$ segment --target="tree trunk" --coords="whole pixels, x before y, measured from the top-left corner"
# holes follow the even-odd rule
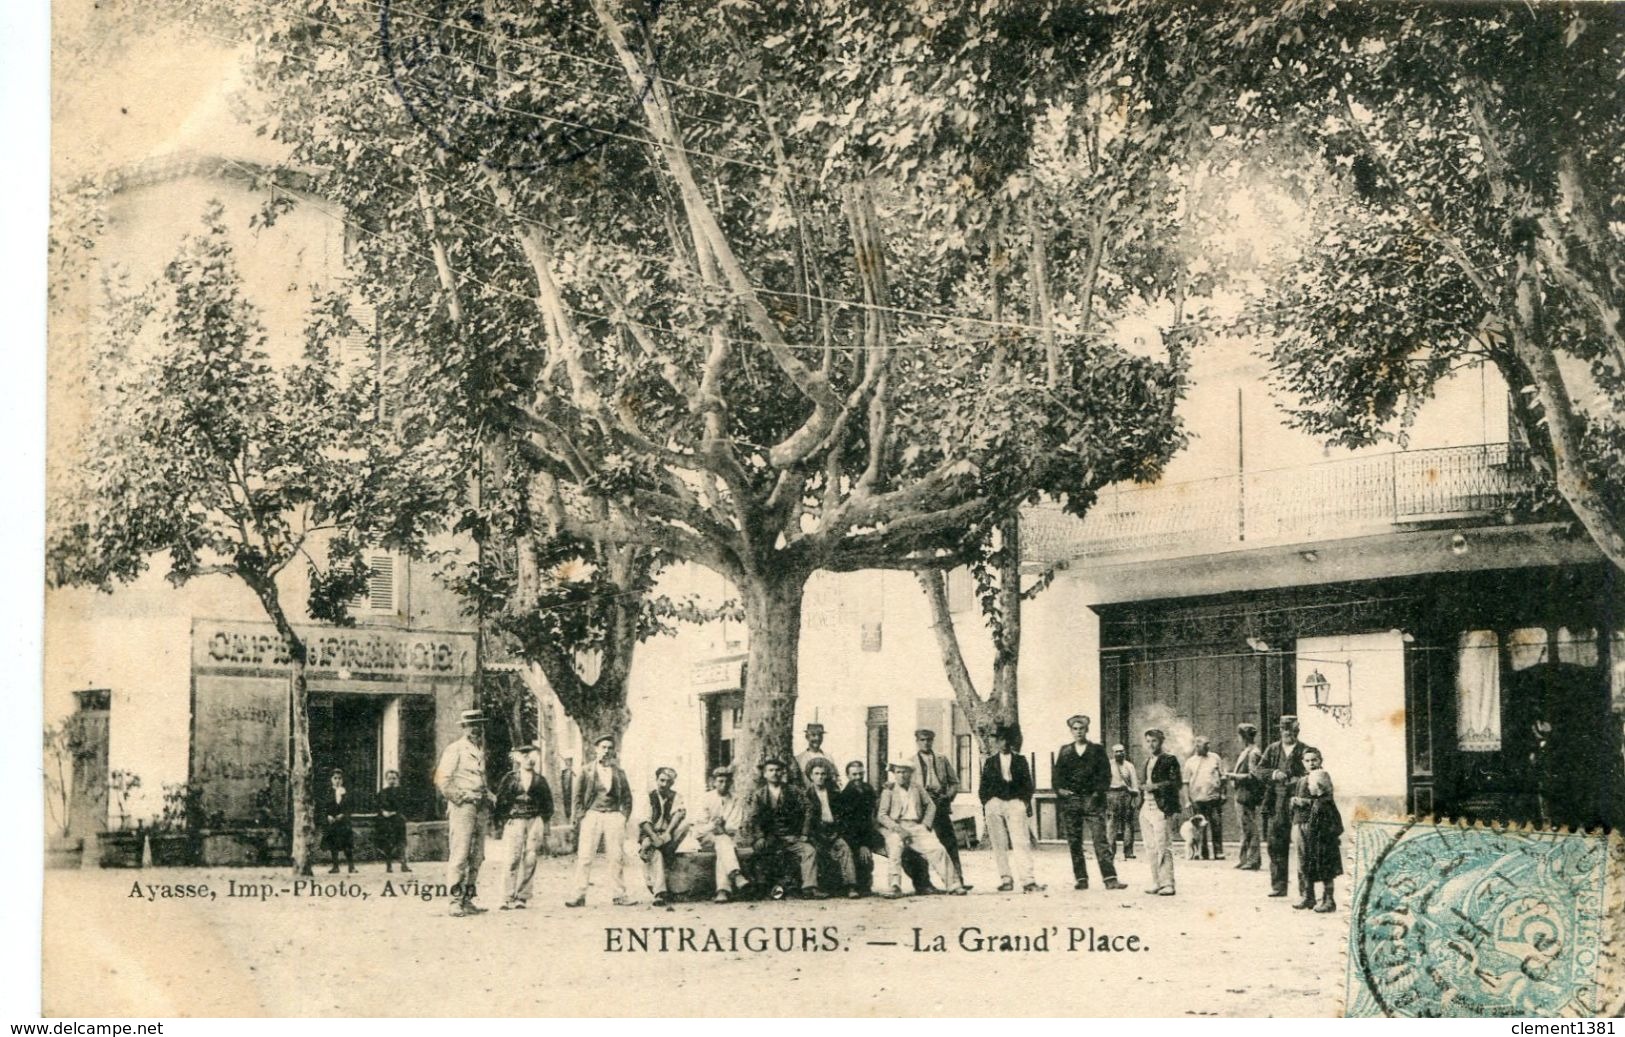
[[[572,717],[578,726],[581,736],[580,768],[584,768],[597,758],[593,746],[597,740],[606,736],[612,738],[618,753],[630,719],[630,711],[624,707],[626,690],[623,685],[616,689],[594,690],[594,699],[601,699]],[[606,693],[611,690],[616,693],[612,696]]]
[[[1518,262],[1511,333],[1514,355],[1527,371],[1544,419],[1545,442],[1551,447],[1548,462],[1558,490],[1584,528],[1617,571],[1625,572],[1625,529],[1598,492],[1586,470],[1582,447],[1583,430],[1552,348],[1548,343],[1537,274],[1529,257],[1520,257]],[[1531,435],[1531,443],[1541,442],[1538,436]]]
[[[295,630],[281,606],[273,581],[246,580],[261,601],[269,617],[287,646],[289,657],[290,711],[292,754],[289,778],[292,809],[291,855],[294,875],[311,875],[311,859],[316,845],[315,817],[308,703],[307,664],[307,646]]]
[[[931,615],[931,626],[938,645],[946,674],[958,705],[976,734],[984,756],[994,752],[993,734],[1000,726],[1019,723],[1013,696],[1007,701],[997,696],[984,699],[977,691],[964,661],[947,598],[945,574],[939,571],[922,571],[916,574],[925,592]],[[1011,687],[1015,683],[1013,673],[1008,682]],[[1016,662],[1013,658],[1009,666],[1013,670]],[[1001,683],[996,679],[995,688]]]
[[[799,643],[806,574],[798,572],[786,575],[747,578],[739,588],[743,598],[746,625],[749,631],[749,652],[744,681],[743,723],[734,761],[742,788],[761,759],[774,755],[787,760],[792,755],[794,714],[798,687]]]

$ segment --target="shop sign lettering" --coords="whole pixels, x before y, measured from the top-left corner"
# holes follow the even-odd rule
[[[345,672],[399,676],[453,676],[466,670],[471,649],[467,635],[378,630],[339,630],[330,628],[305,631],[309,669],[315,673],[341,674]],[[246,625],[199,627],[194,636],[196,664],[218,669],[281,669],[290,663],[286,644],[272,630]]]

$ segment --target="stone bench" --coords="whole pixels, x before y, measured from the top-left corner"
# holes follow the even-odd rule
[[[678,899],[709,899],[715,896],[715,853],[708,850],[696,850],[689,852],[678,852],[666,873],[668,892],[671,897]],[[742,866],[746,865],[755,852],[749,847],[739,847],[737,853]],[[637,869],[641,881],[642,869],[642,860],[634,856],[631,864]]]

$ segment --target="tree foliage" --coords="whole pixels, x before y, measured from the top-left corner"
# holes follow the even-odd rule
[[[1270,355],[1279,383],[1301,400],[1292,415],[1302,427],[1335,441],[1357,445],[1399,433],[1448,372],[1478,361],[1493,364],[1511,389],[1512,414],[1538,465],[1613,564],[1625,568],[1625,329],[1621,325],[1625,246],[1625,125],[1620,121],[1625,25],[1618,5],[1370,5],[1316,2],[1235,7],[1209,29],[1215,52],[1235,56],[1220,68],[1234,125],[1284,159],[1278,172],[1298,190],[1313,228],[1302,257],[1269,291],[1255,317],[1273,341]]]
[[[945,11],[921,5],[570,2],[556,5],[306,2],[295,9],[224,0],[225,23],[252,43],[264,125],[360,229],[367,297],[390,317],[388,349],[412,358],[436,387],[420,398],[474,441],[504,440],[526,459],[535,509],[555,537],[653,551],[710,567],[736,584],[753,638],[745,723],[752,744],[788,749],[802,586],[813,571],[928,565],[973,549],[1015,504],[1048,492],[1083,510],[1102,484],[1153,475],[1174,445],[1182,356],[1129,353],[1100,332],[1102,297],[1128,308],[1175,293],[1155,257],[1181,243],[1164,229],[1178,212],[1179,188],[1165,161],[1194,138],[1189,99],[1201,91],[1184,14],[1123,5],[995,2]]]
[[[304,564],[312,591],[307,606],[313,618],[343,624],[368,575],[361,549],[373,542],[415,553],[461,490],[448,454],[430,440],[415,441],[378,417],[382,389],[373,367],[348,370],[333,349],[353,325],[344,295],[327,295],[314,306],[302,358],[279,365],[268,352],[267,335],[236,266],[223,209],[213,202],[205,214],[203,231],[188,238],[157,284],[145,290],[120,293],[92,364],[94,410],[80,442],[79,478],[53,505],[48,526],[48,572],[54,584],[112,588],[139,578],[157,558],[167,558],[166,579],[178,586],[208,574],[234,577],[250,588],[290,648],[294,692],[295,867],[306,868],[313,829],[303,671],[305,650],[278,580],[289,566]]]

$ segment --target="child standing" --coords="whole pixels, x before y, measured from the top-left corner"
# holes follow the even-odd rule
[[[324,792],[321,808],[321,815],[324,819],[324,828],[321,847],[329,853],[331,862],[330,873],[339,873],[338,854],[343,853],[350,873],[356,873],[353,856],[353,831],[351,822],[352,806],[344,782],[343,770],[336,769],[331,772],[329,788]]]
[[[1322,756],[1318,750],[1307,747],[1302,758],[1308,774],[1294,781],[1291,801],[1294,819],[1300,826],[1301,845],[1299,866],[1305,881],[1305,898],[1293,907],[1324,913],[1335,912],[1334,879],[1343,873],[1340,840],[1343,830],[1341,815],[1335,803],[1331,778],[1323,768]],[[1322,883],[1323,893],[1317,905],[1313,895],[1315,882]]]
[[[407,861],[406,842],[406,823],[402,790],[400,789],[398,772],[389,769],[384,776],[384,786],[379,792],[376,799],[378,818],[378,837],[379,847],[386,861],[386,871],[393,872],[394,862],[399,860],[401,872],[411,872]]]

